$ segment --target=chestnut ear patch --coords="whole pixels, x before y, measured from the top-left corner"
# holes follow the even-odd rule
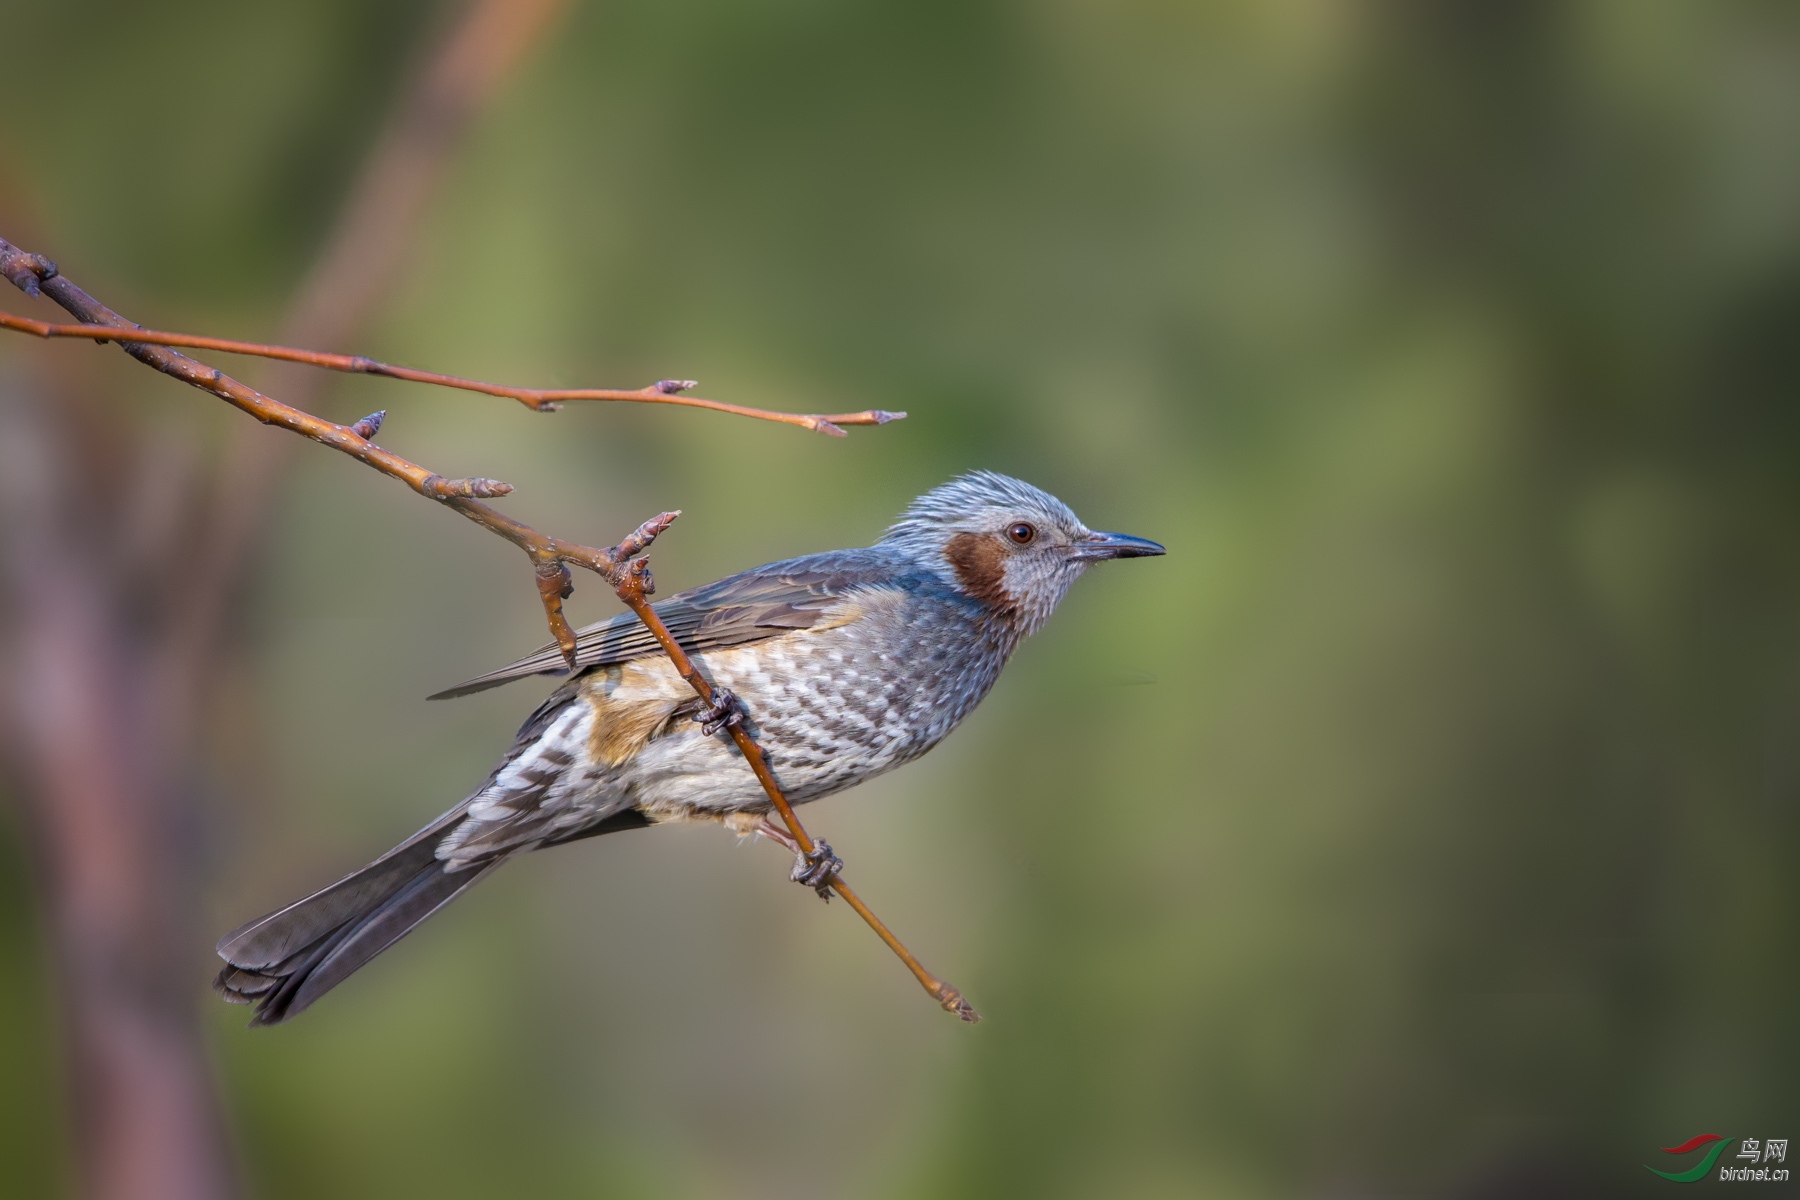
[[[1004,612],[1010,612],[1017,606],[1003,584],[1008,551],[997,536],[962,531],[950,538],[945,547],[945,554],[966,593]]]

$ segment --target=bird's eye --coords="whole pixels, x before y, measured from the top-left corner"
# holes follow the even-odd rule
[[[1036,535],[1036,530],[1030,523],[1020,522],[1010,526],[1007,532],[1010,539],[1015,543],[1022,546],[1028,544],[1033,541]]]

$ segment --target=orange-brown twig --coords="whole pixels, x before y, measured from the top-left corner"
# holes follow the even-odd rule
[[[513,387],[392,365],[364,357],[210,337],[132,328],[132,343],[209,350],[299,363],[336,371],[374,375],[458,389],[517,400],[535,411],[553,411],[564,401],[612,401],[686,406],[792,425],[834,436],[844,436],[845,425],[878,425],[906,417],[906,413],[877,410],[825,415],[778,412],[680,394],[697,385],[693,381],[664,380],[640,389],[540,389]],[[101,342],[118,340],[114,326],[103,323],[57,324],[0,312],[0,328],[51,338],[82,338]]]
[[[644,598],[649,589],[647,568],[641,558],[630,562],[624,542],[615,551],[615,565],[610,574],[618,596],[650,630],[683,678],[707,704],[713,703],[713,689]],[[828,885],[856,911],[942,1007],[968,1023],[976,1023],[981,1017],[956,988],[929,972],[842,879],[841,875],[833,874]],[[810,855],[816,847],[771,773],[763,751],[737,722],[725,726],[802,852]],[[641,527],[631,538],[645,546],[679,514],[664,514]]]
[[[448,479],[386,450],[348,426],[336,424],[277,401],[179,352],[124,336],[115,336],[123,350],[146,365],[216,396],[265,423],[276,425],[339,451],[445,505],[522,549],[533,562],[549,629],[572,666],[577,640],[562,611],[562,601],[573,588],[567,563],[605,574],[614,565],[607,552],[551,537],[502,514],[477,498],[501,496],[513,490],[509,484],[487,479]],[[137,328],[60,275],[52,262],[0,240],[0,274],[30,294],[43,293],[89,326],[130,336]]]
[[[476,498],[508,494],[512,486],[492,479],[447,479],[378,446],[370,439],[381,425],[377,414],[349,426],[329,422],[264,395],[168,347],[170,334],[157,341],[60,275],[53,263],[0,239],[0,274],[30,295],[45,294],[83,322],[78,326],[55,326],[8,316],[5,326],[56,337],[42,330],[73,329],[76,336],[115,341],[131,356],[159,371],[215,395],[264,423],[277,425],[346,454],[434,499],[521,548],[532,561],[549,628],[573,669],[577,640],[563,613],[562,602],[572,590],[571,563],[601,575],[657,639],[677,670],[704,702],[712,703],[713,690],[645,599],[652,589],[646,560],[639,556],[680,514],[668,511],[646,522],[615,547],[596,549],[545,535],[496,511]],[[971,1024],[980,1016],[955,987],[931,974],[882,923],[839,875],[832,875],[828,885],[862,917],[942,1007]],[[810,855],[816,848],[771,773],[762,750],[738,724],[730,724],[729,732],[801,851]],[[204,343],[217,350],[246,344],[191,337],[176,344]],[[286,351],[294,361],[313,361],[305,351]]]

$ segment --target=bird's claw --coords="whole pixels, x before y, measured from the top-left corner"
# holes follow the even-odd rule
[[[702,734],[709,737],[724,729],[741,725],[743,718],[743,713],[735,695],[726,688],[714,688],[710,703],[698,713]]]
[[[822,900],[829,901],[830,885],[842,869],[844,863],[832,851],[828,843],[818,840],[810,853],[798,852],[790,878],[794,882],[813,888]]]

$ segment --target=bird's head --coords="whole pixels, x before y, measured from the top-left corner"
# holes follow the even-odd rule
[[[917,498],[885,534],[880,543],[902,550],[934,570],[964,594],[985,604],[1026,635],[1042,626],[1070,586],[1093,563],[1106,559],[1162,555],[1165,547],[1144,539],[1089,530],[1064,503],[1033,485],[994,472],[979,471],[960,477]]]

